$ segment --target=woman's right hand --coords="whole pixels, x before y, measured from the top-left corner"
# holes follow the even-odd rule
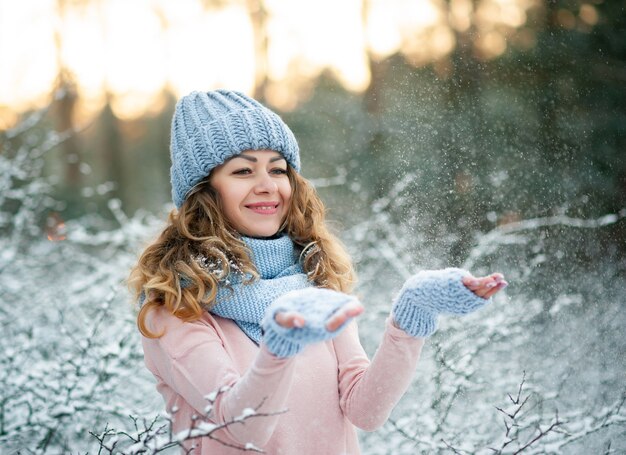
[[[261,324],[264,331],[263,342],[270,352],[279,357],[289,357],[298,353],[307,345],[332,339],[338,335],[351,319],[359,315],[364,311],[363,307],[356,297],[328,289],[309,287],[304,289],[291,291],[276,299],[269,307]]]
[[[361,315],[364,311],[363,305],[359,302],[349,302],[345,304],[338,310],[327,320],[326,325],[327,330],[331,332],[335,331],[350,319]],[[285,328],[301,328],[305,326],[306,322],[305,316],[298,312],[291,311],[289,312],[277,312],[275,316],[275,321],[281,326]]]

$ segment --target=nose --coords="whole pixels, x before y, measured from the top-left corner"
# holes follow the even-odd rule
[[[259,174],[254,190],[258,194],[271,193],[276,192],[278,188],[276,182],[271,178],[270,173],[264,172]]]

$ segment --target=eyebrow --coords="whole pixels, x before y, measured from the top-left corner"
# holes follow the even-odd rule
[[[233,158],[242,158],[252,162],[258,162],[257,158],[252,156],[246,155],[242,153],[242,154],[236,156]],[[269,162],[273,162],[281,160],[287,160],[281,155],[276,155],[269,160]]]

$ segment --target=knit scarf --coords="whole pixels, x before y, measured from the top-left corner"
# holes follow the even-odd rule
[[[286,234],[274,239],[259,239],[246,237],[242,238],[252,253],[252,260],[260,276],[259,279],[249,284],[244,284],[241,276],[228,277],[228,283],[219,286],[215,304],[209,311],[216,315],[233,320],[256,345],[260,343],[262,332],[260,324],[267,308],[274,300],[288,291],[305,288],[312,285],[308,280],[301,266],[292,241]]]

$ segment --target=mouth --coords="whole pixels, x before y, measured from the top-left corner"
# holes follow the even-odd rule
[[[248,204],[244,206],[257,214],[267,215],[271,215],[277,213],[279,204],[279,202],[260,202],[258,203]]]

